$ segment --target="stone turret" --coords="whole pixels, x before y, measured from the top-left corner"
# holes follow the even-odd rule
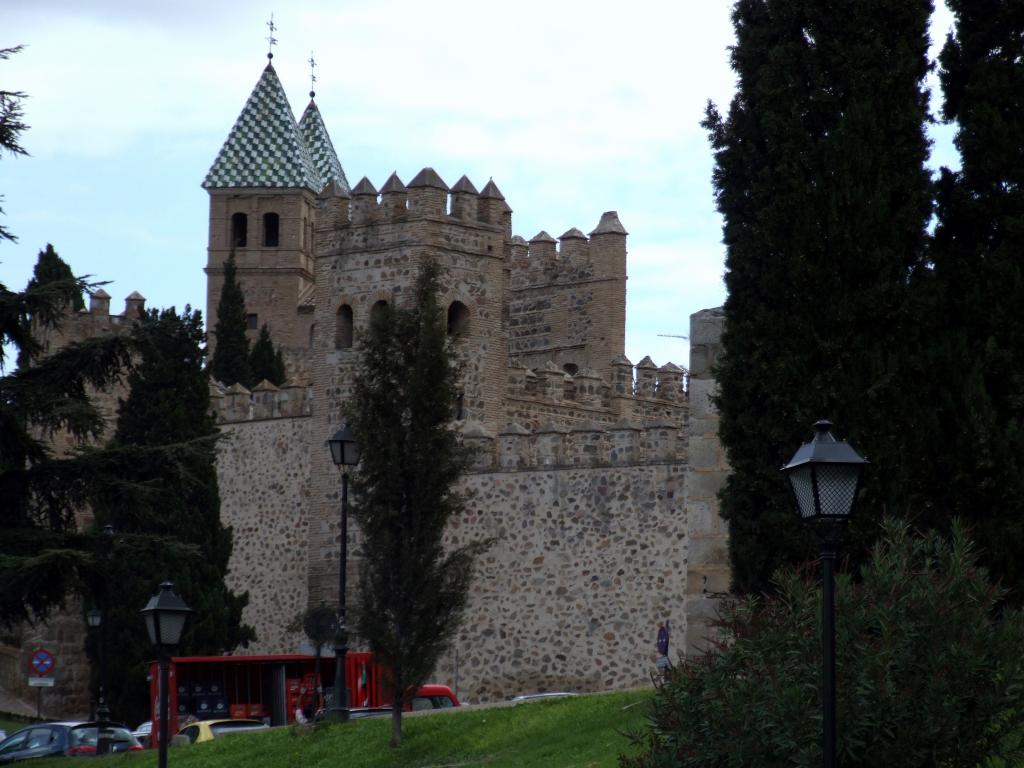
[[[476,219],[478,214],[478,197],[479,193],[467,176],[463,175],[451,189],[451,216],[465,220]]]
[[[397,174],[397,172],[393,172],[382,187],[380,191],[381,197],[381,208],[385,215],[391,217],[404,216],[407,212],[409,195],[408,190]]]
[[[435,216],[442,216],[446,214],[449,187],[431,167],[425,167],[409,183],[409,209],[412,214]]]

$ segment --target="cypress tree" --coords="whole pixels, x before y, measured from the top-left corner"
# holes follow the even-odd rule
[[[420,269],[409,306],[387,309],[373,318],[369,332],[359,343],[360,362],[346,416],[361,450],[361,464],[353,479],[353,513],[363,537],[365,554],[361,562],[356,630],[393,674],[394,703],[391,746],[400,744],[403,699],[426,681],[461,621],[473,572],[473,560],[485,544],[472,544],[446,552],[441,543],[447,522],[464,511],[466,499],[455,486],[468,465],[469,455],[448,425],[454,414],[458,392],[458,366],[448,340],[445,314],[438,302],[439,271],[435,263],[427,262]]]
[[[230,591],[224,581],[232,548],[232,530],[222,525],[215,462],[216,427],[210,412],[208,380],[204,367],[202,314],[187,307],[180,316],[172,309],[148,311],[132,333],[140,360],[128,379],[129,394],[120,404],[114,447],[127,451],[140,451],[173,444],[184,448],[161,461],[138,461],[119,488],[111,489],[95,508],[97,527],[110,523],[117,532],[112,552],[102,571],[104,588],[95,599],[104,604],[112,709],[118,719],[145,720],[149,706],[144,664],[153,653],[137,612],[164,579],[174,581],[176,590],[196,612],[186,627],[181,654],[220,654],[252,639],[253,631],[240,620],[249,597]],[[116,599],[105,599],[115,587]]]
[[[859,521],[851,532],[855,541],[873,536],[881,499],[902,508],[908,494],[900,469],[901,436],[917,405],[907,383],[921,363],[905,353],[913,346],[907,280],[922,263],[930,205],[925,126],[929,0],[870,0],[836,5],[825,0],[738,0],[732,15],[737,38],[731,61],[738,78],[737,91],[725,118],[710,104],[705,121],[715,156],[713,179],[727,253],[724,351],[718,367],[720,432],[733,471],[721,493],[722,513],[730,525],[730,552],[735,588],[745,592],[769,589],[772,573],[778,566],[812,557],[814,542],[796,518],[789,490],[778,469],[808,435],[812,421],[826,415],[873,462]]]
[[[1024,537],[1024,361],[1024,272],[1020,260],[1024,247],[1024,100],[1024,6],[993,0],[947,0],[956,22],[940,56],[940,77],[943,93],[942,116],[957,125],[955,140],[961,159],[961,170],[942,169],[937,191],[938,215],[933,254],[935,268],[930,280],[933,322],[943,343],[938,349],[935,368],[949,392],[949,414],[942,437],[946,456],[936,482],[935,507],[947,518],[955,514],[971,521],[986,564],[1012,588],[1015,601],[1024,600],[1024,571],[1019,550]]]
[[[233,250],[224,266],[224,278],[217,310],[217,320],[214,332],[216,343],[211,365],[212,377],[227,387],[239,382],[246,386],[252,385],[249,363],[249,342],[246,335],[247,319],[244,296],[237,280],[234,253]]]
[[[39,252],[37,262],[34,268],[33,275],[25,290],[32,290],[38,287],[60,281],[74,280],[74,276],[70,267],[58,254],[54,249],[52,245],[48,243],[45,248]],[[83,310],[85,306],[81,292],[74,294],[71,303],[71,310],[76,311]]]
[[[252,349],[249,362],[251,382],[254,386],[265,379],[276,386],[282,385],[287,377],[281,351],[275,348],[271,339],[268,327],[265,323],[261,328],[259,336]]]

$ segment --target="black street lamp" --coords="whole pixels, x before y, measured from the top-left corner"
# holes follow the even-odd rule
[[[98,720],[105,721],[110,720],[110,711],[108,699],[108,689],[106,655],[106,645],[107,626],[104,620],[103,609],[107,608],[107,598],[109,575],[109,565],[114,534],[114,529],[112,525],[108,524],[103,527],[102,533],[104,574],[103,585],[100,591],[101,608],[95,608],[88,613],[87,620],[90,627],[99,629],[97,641],[98,646],[99,674],[96,716]]]
[[[189,614],[193,612],[178,595],[173,592],[173,583],[163,582],[159,593],[153,596],[141,612],[144,616],[150,640],[156,646],[159,657],[159,768],[166,768],[169,736],[169,666],[171,649],[179,644],[184,624]]]
[[[823,724],[823,764],[825,768],[836,768],[835,620],[834,613],[834,568],[844,524],[852,514],[866,460],[844,441],[837,441],[831,432],[831,422],[820,420],[814,424],[815,434],[811,441],[800,446],[788,464],[782,468],[790,482],[801,518],[813,525],[818,536],[823,573],[823,695],[822,702]]]
[[[98,720],[103,721],[109,720],[110,716],[109,706],[107,700],[107,692],[105,648],[105,635],[103,623],[103,613],[98,609],[94,608],[87,613],[87,622],[89,627],[93,629],[102,629],[97,635],[97,651],[99,663],[98,688],[96,698],[97,704],[96,715]]]
[[[342,469],[342,480],[339,585],[338,618],[335,637],[335,678],[333,703],[331,709],[331,718],[346,722],[349,718],[349,696],[346,681],[346,666],[348,646],[346,595],[347,551],[348,483],[348,469],[359,462],[359,447],[350,428],[343,423],[336,433],[327,441],[334,464]]]

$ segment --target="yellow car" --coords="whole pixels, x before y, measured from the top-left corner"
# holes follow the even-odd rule
[[[204,742],[211,741],[229,734],[260,730],[268,730],[269,726],[260,720],[240,719],[221,719],[219,720],[206,720],[193,723],[179,730],[178,735],[186,737],[190,743]]]

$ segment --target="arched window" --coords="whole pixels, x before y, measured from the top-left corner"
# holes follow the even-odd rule
[[[447,313],[447,331],[449,336],[456,336],[465,334],[469,329],[469,309],[462,303],[458,301],[453,301],[449,307]]]
[[[372,305],[370,312],[370,321],[371,325],[379,320],[388,306],[387,302],[383,300],[379,300]]]
[[[353,343],[353,311],[350,305],[345,304],[340,306],[337,312],[336,321],[335,349],[347,349],[352,347]]]
[[[231,247],[247,247],[247,214],[239,212],[232,215],[231,220]]]
[[[310,349],[314,349],[314,342],[315,336],[316,324],[315,322],[310,325],[309,332],[308,345]]]
[[[266,213],[263,217],[263,245],[266,247],[278,247],[279,243],[279,216],[275,213]]]
[[[455,420],[464,420],[464,413],[465,397],[463,392],[459,392],[456,399],[455,406],[455,412],[454,416]]]
[[[566,363],[563,365],[563,369],[569,376],[576,376],[578,372],[578,366],[574,363]]]

